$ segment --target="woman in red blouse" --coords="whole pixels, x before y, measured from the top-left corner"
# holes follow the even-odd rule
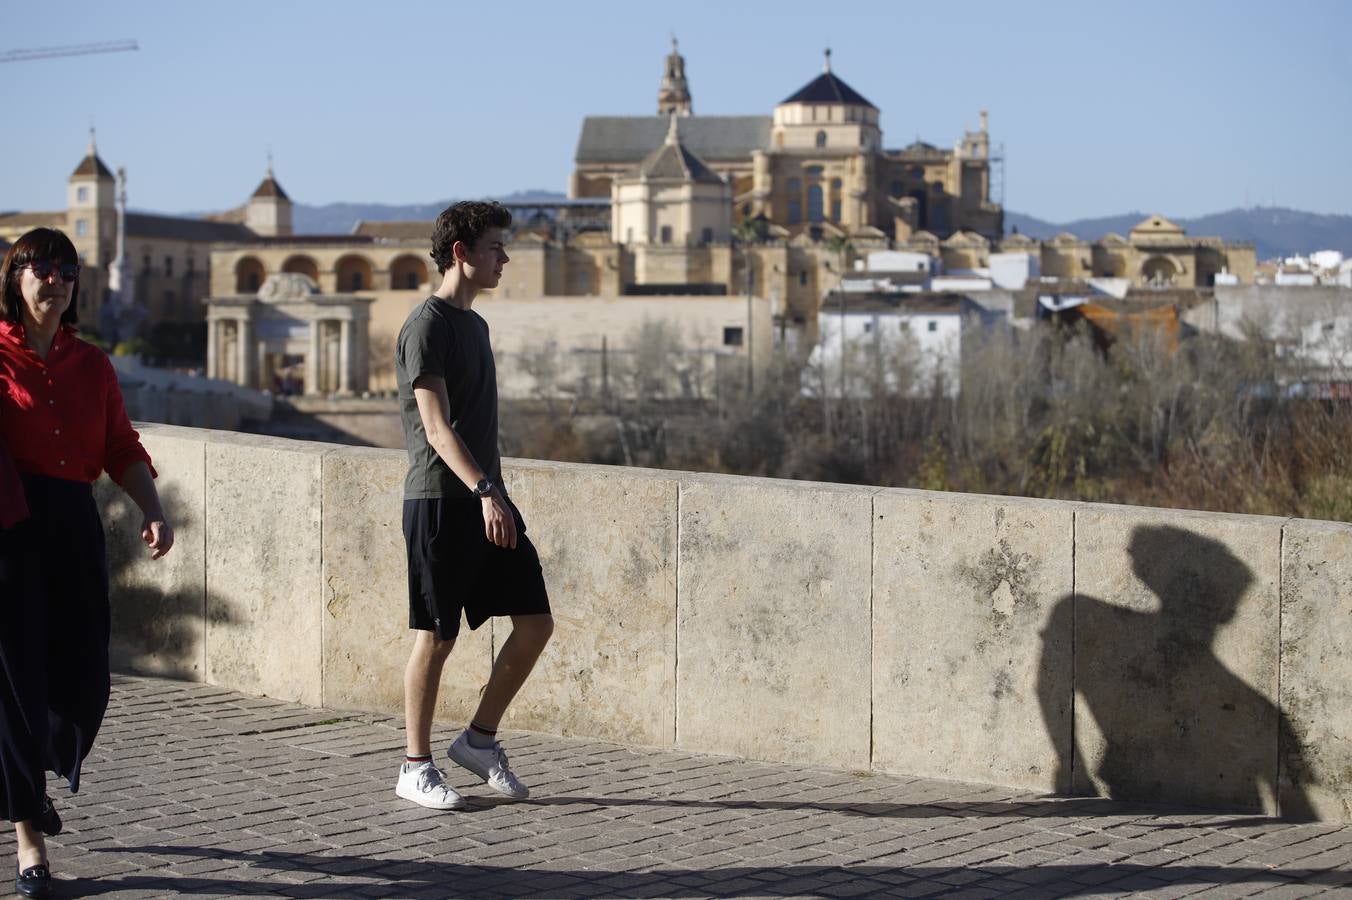
[[[103,351],[79,339],[74,328],[79,271],[78,252],[63,232],[39,227],[25,234],[10,248],[0,268],[0,440],[18,471],[29,516],[0,532],[0,810],[15,824],[17,840],[16,891],[27,897],[48,896],[51,884],[43,835],[58,833],[61,821],[45,792],[47,770],[67,778],[72,792],[78,790],[81,763],[91,748],[109,699],[109,622],[108,577],[102,526],[90,485],[105,470],[143,512],[142,536],[155,559],[169,551],[175,538],[160,504],[150,460],[128,420],[114,370]]]

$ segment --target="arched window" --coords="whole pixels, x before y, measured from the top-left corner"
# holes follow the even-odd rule
[[[837,223],[841,221],[842,215],[842,180],[838,178],[831,180],[831,220]]]
[[[314,259],[305,255],[295,255],[290,257],[283,263],[282,272],[302,274],[317,282],[318,278],[318,266]]]
[[[672,242],[672,227],[669,225],[662,225],[660,231],[660,239],[662,244],[668,244]]]
[[[402,255],[390,263],[391,287],[396,290],[415,290],[428,280],[428,269],[425,263],[420,258],[410,255]]]
[[[353,254],[342,257],[336,264],[336,282],[340,291],[348,291],[355,292],[369,289],[373,282],[373,268],[369,260],[362,256]]]
[[[802,189],[801,180],[797,178],[791,178],[788,182],[788,224],[796,224],[802,221],[801,193]]]
[[[816,135],[815,142],[816,147],[822,148],[827,146],[827,133],[823,130],[819,130]]]
[[[262,264],[256,257],[246,256],[239,260],[235,267],[236,277],[236,291],[241,294],[258,292],[264,277],[264,268]]]
[[[813,183],[808,187],[807,196],[808,221],[813,222],[819,222],[824,220],[824,203],[822,186],[818,183]]]

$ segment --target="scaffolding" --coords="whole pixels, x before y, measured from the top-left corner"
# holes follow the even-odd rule
[[[989,183],[989,201],[1003,208],[1005,192],[1005,153],[1003,141],[993,147],[989,159],[990,168]]]

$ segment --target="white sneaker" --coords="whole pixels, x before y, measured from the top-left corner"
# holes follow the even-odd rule
[[[406,762],[401,765],[396,789],[397,796],[428,808],[439,810],[453,810],[466,808],[467,804],[463,797],[445,783],[444,773],[431,762],[411,763]]]
[[[500,743],[495,742],[491,748],[476,748],[469,743],[467,733],[463,732],[448,748],[448,755],[451,760],[484,780],[491,789],[514,799],[526,799],[529,795],[529,790],[509,769],[507,756]]]

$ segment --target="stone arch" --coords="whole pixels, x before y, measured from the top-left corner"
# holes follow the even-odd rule
[[[319,277],[319,269],[317,263],[312,257],[302,254],[296,254],[287,258],[282,265],[282,272],[287,273],[302,274],[317,282]]]
[[[244,256],[236,263],[235,270],[236,292],[242,294],[257,293],[266,278],[266,269],[260,260],[253,256]]]
[[[416,290],[428,281],[429,274],[428,267],[424,261],[417,256],[405,254],[396,258],[391,262],[389,267],[391,282],[391,288],[395,290]]]
[[[349,254],[340,258],[335,265],[336,283],[338,292],[354,292],[373,289],[373,268],[370,260],[363,256],[356,254]]]
[[[1177,265],[1170,259],[1160,256],[1149,258],[1142,266],[1142,280],[1148,284],[1161,286],[1172,285],[1175,281],[1179,273]]]

